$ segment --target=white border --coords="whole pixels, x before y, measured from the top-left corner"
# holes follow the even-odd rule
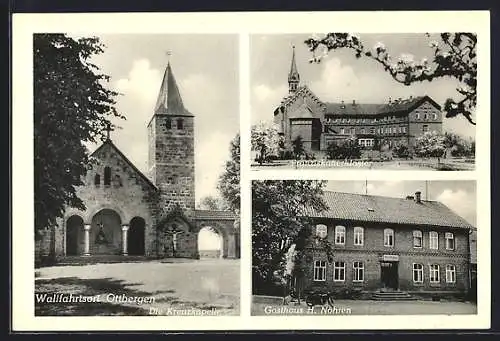
[[[490,324],[490,147],[490,79],[490,17],[488,11],[448,12],[419,12],[330,12],[196,13],[44,14],[14,14],[12,44],[13,88],[13,232],[12,236],[13,276],[13,298],[12,325],[14,331],[81,330],[218,330],[265,329],[269,330],[326,329],[350,330],[359,329],[448,329],[489,328]],[[32,61],[32,34],[36,32],[71,32],[85,34],[130,33],[223,33],[240,35],[240,79],[242,199],[241,244],[241,317],[169,317],[165,316],[125,317],[34,317],[33,222],[32,199],[29,194],[33,192]],[[476,171],[466,172],[388,171],[351,170],[341,171],[316,170],[312,172],[300,172],[281,170],[277,172],[250,172],[249,117],[249,34],[266,33],[343,32],[372,33],[394,33],[398,33],[435,32],[476,32],[478,36],[478,57],[479,73],[476,138],[477,146]],[[477,213],[478,235],[478,280],[480,284],[477,315],[363,316],[250,316],[251,277],[250,206],[250,177],[279,179],[310,178],[338,180],[371,179],[437,180],[442,179],[477,179],[478,207]]]

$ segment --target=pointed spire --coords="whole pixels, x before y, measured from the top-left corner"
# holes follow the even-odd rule
[[[154,112],[162,114],[183,115],[189,114],[184,107],[180,92],[171,68],[170,61],[168,61],[159,92],[158,98],[156,103]]]
[[[296,92],[300,81],[300,77],[298,71],[295,58],[295,47],[293,44],[292,49],[292,58],[290,70],[288,77],[289,89],[289,93],[292,94]]]
[[[294,78],[299,79],[299,75],[298,70],[296,65],[295,54],[295,45],[292,45],[292,58],[290,70],[289,76],[289,80]]]

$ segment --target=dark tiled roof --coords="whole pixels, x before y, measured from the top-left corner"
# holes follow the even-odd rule
[[[92,156],[96,155],[100,150],[109,145],[133,170],[150,186],[156,190],[157,190],[157,187],[152,183],[150,179],[146,176],[128,159],[118,148],[109,138],[90,155]]]
[[[387,197],[325,191],[324,196],[328,209],[322,212],[318,212],[311,208],[306,209],[305,215],[313,217],[324,218],[331,218],[361,221],[387,223],[424,225],[460,228],[473,228],[470,224],[447,207],[441,203],[436,201],[423,201],[420,204],[413,200]]]
[[[382,104],[350,103],[326,103],[326,114],[344,116],[344,115],[351,116],[368,115],[373,116],[387,114],[405,113],[410,112],[422,104],[423,102],[428,101],[433,105],[440,110],[440,106],[428,96],[419,96],[406,99],[392,101],[391,103]]]
[[[195,209],[195,219],[198,220],[234,220],[238,217],[234,212],[228,211],[206,210],[201,210],[197,209],[196,211]]]

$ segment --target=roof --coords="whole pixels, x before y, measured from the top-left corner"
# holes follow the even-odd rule
[[[289,75],[289,80],[293,79],[294,78],[299,79],[299,75],[296,63],[295,56],[295,46],[293,46],[292,51],[292,57],[290,70]]]
[[[439,110],[442,108],[433,100],[429,96],[425,95],[426,96],[411,97],[408,99],[395,100],[390,103],[382,104],[350,103],[325,103],[327,108],[325,114],[344,116],[344,115],[353,116],[363,115],[361,116],[369,115],[374,116],[387,114],[406,113],[412,111],[423,103],[428,101]]]
[[[235,220],[237,217],[235,213],[231,211],[206,210],[201,210],[197,209],[196,211],[195,209],[195,219],[198,220]]]
[[[423,200],[419,204],[415,200],[367,195],[325,191],[323,196],[328,207],[327,211],[318,212],[311,208],[306,208],[306,215],[311,217],[322,218],[330,218],[350,220],[372,222],[402,224],[423,225],[441,227],[464,228],[473,228],[467,221],[459,216],[446,206],[440,202]]]
[[[168,63],[163,77],[154,111],[155,114],[180,115],[192,115],[189,111],[185,109],[180,92],[175,79],[170,63]]]
[[[151,181],[148,177],[147,177],[128,159],[118,148],[111,140],[112,139],[108,139],[95,150],[91,155],[92,156],[93,156],[107,146],[108,146],[114,150],[133,170],[150,186],[156,190],[157,188]]]

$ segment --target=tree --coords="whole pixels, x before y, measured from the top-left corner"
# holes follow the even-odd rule
[[[224,171],[219,178],[218,189],[225,204],[224,206],[233,211],[238,211],[240,208],[240,136],[238,133],[230,143],[230,159],[226,162]]]
[[[304,144],[301,136],[299,135],[292,141],[293,151],[294,156],[296,159],[300,159],[301,156],[305,154]]]
[[[405,144],[399,144],[395,146],[394,146],[392,150],[392,152],[397,156],[395,157],[403,158],[407,158],[410,156],[410,152],[408,146]]]
[[[34,191],[35,199],[35,237],[43,229],[57,226],[57,218],[62,218],[66,207],[73,207],[84,210],[85,206],[82,200],[77,196],[76,187],[83,184],[82,179],[86,174],[91,160],[85,143],[93,143],[105,139],[107,129],[113,130],[115,126],[111,123],[110,118],[115,117],[125,119],[114,107],[117,93],[106,88],[105,83],[109,81],[109,76],[99,73],[99,68],[90,61],[93,56],[103,53],[105,47],[96,37],[75,39],[62,34],[35,34],[33,38],[34,50]]]
[[[444,143],[447,150],[450,150],[451,156],[458,157],[469,156],[474,153],[472,152],[473,146],[472,147],[473,142],[472,140],[468,141],[463,137],[457,134],[449,132],[444,133]]]
[[[204,196],[200,201],[198,205],[199,210],[200,209],[209,210],[225,210],[227,209],[226,204],[220,197],[210,196]]]
[[[440,33],[440,41],[431,41],[429,45],[433,52],[431,59],[425,58],[419,62],[414,60],[413,55],[405,54],[394,60],[383,43],[379,42],[371,49],[366,48],[358,36],[346,33],[329,33],[322,37],[314,37],[307,39],[305,43],[313,54],[313,58],[309,61],[318,63],[327,55],[329,51],[343,48],[352,49],[357,58],[364,56],[372,59],[381,64],[384,69],[398,82],[407,86],[416,82],[427,81],[445,77],[451,77],[456,79],[462,84],[457,90],[462,100],[456,101],[450,98],[444,102],[444,111],[448,117],[464,116],[471,124],[475,125],[473,117],[477,102],[477,57],[476,52],[477,36],[473,33],[459,32],[455,33]],[[323,50],[318,56],[318,50]]]
[[[427,132],[416,138],[416,144],[414,150],[416,155],[422,157],[442,157],[445,151],[445,136],[435,131],[430,131],[432,132]]]
[[[351,136],[338,144],[334,143],[330,144],[327,148],[327,157],[330,159],[357,159],[361,157],[361,148],[356,137],[355,136]]]
[[[264,123],[260,123],[260,124],[252,126],[251,131],[251,142],[252,150],[258,153],[257,157],[259,164],[263,164],[271,155],[275,155],[279,154],[281,139],[276,128],[269,126]]]
[[[295,180],[291,181],[252,181],[252,262],[254,290],[258,291],[273,286],[277,279],[281,283],[286,271],[286,254],[292,244],[296,245],[297,256],[300,260],[306,245],[306,241],[311,235],[311,221],[304,213],[304,209],[308,207],[320,212],[326,209],[326,205],[323,199],[323,188],[326,182],[318,181]],[[299,268],[294,275],[300,275]]]

